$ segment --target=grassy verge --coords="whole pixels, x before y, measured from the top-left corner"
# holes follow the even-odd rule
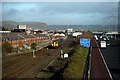
[[[83,78],[83,74],[86,60],[87,54],[88,56],[88,50],[90,49],[86,48],[85,48],[79,45],[78,44],[75,48],[75,51],[73,55],[70,59],[68,63],[68,65],[66,69],[64,70],[63,75],[64,78]]]

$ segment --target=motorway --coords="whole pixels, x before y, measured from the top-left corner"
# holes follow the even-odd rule
[[[111,74],[113,78],[113,80],[119,80],[120,78],[120,40],[116,39],[111,39],[108,41],[106,42],[110,44],[109,46],[106,47],[108,48],[100,49],[102,53],[102,55],[103,55],[105,60],[107,64]]]
[[[99,79],[104,80],[108,79],[111,80],[111,74],[110,74],[108,69],[104,61],[103,56],[102,56],[99,48],[95,39],[92,39],[91,44],[92,48],[91,55],[91,78],[94,80]]]

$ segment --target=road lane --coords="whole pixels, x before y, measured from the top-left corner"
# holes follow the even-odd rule
[[[113,77],[113,80],[119,80],[120,78],[120,40],[110,39],[110,41],[108,41],[110,45],[108,46],[106,47],[108,48],[102,49],[101,50],[101,51],[104,57],[106,62],[108,65],[108,67]]]
[[[107,68],[105,63],[104,62],[99,50],[99,48],[96,43],[94,38],[91,43],[92,44],[92,48],[91,59],[91,77],[93,80],[96,79],[107,79],[112,80],[111,76]]]

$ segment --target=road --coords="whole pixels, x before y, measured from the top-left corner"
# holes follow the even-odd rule
[[[119,80],[120,78],[120,40],[116,39],[117,40],[113,39],[111,39],[107,42],[111,45],[107,46],[107,48],[103,49],[101,49],[101,51],[104,57],[109,69],[111,74],[112,74],[113,80]]]
[[[103,79],[107,80],[106,79],[112,80],[110,79],[112,78],[106,63],[104,60],[104,57],[103,57],[99,48],[95,39],[92,39],[91,44],[92,48],[91,57],[91,78],[94,80],[98,79],[105,80]]]

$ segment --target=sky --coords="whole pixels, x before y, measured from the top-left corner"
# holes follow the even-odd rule
[[[0,0],[3,2],[69,2],[67,1],[72,2],[116,2],[120,1],[120,0]]]
[[[27,21],[42,22],[47,23],[49,25],[102,25],[113,24],[117,24],[118,22],[118,3],[116,2],[3,2],[2,5],[2,20],[4,21],[8,21],[8,20],[12,21],[21,22]]]

